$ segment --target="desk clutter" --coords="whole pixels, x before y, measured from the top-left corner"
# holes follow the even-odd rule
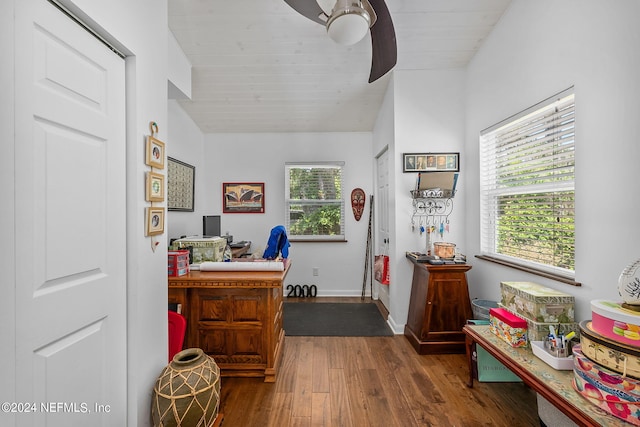
[[[571,355],[571,350],[574,343],[573,338],[577,335],[579,328],[575,320],[575,300],[573,296],[530,282],[501,282],[501,300],[497,307],[490,308],[490,330],[513,347],[530,347],[534,355],[556,370],[573,370],[573,359]]]
[[[271,229],[266,248],[262,254],[262,258],[258,258],[257,253],[251,254],[247,253],[251,245],[250,241],[241,241],[233,243],[233,237],[229,235],[221,236],[197,236],[183,237],[171,241],[168,253],[168,275],[175,277],[187,275],[192,271],[284,271],[289,253],[289,243],[284,226],[279,225]]]
[[[575,321],[575,298],[571,295],[531,282],[504,282],[500,283],[501,291],[501,297],[500,306],[521,317],[527,322],[527,333],[529,341],[544,341],[549,334],[552,327],[556,334],[565,336],[571,332],[579,333],[578,325]]]
[[[527,325],[518,327],[524,331],[526,342],[538,341],[543,342],[550,339],[561,339],[572,333],[576,336],[579,332],[579,327],[575,320],[575,298],[571,295],[531,282],[500,282],[501,298],[497,312],[502,315],[497,317],[505,320],[505,312],[511,314],[511,322],[515,322],[514,316]]]
[[[406,257],[415,261],[419,263],[425,263],[433,265],[441,265],[466,264],[466,256],[462,254],[457,254],[449,258],[443,258],[439,256],[429,255],[420,252],[414,251],[406,251]]]
[[[572,371],[571,384],[574,390],[589,402],[609,414],[628,423],[640,426],[640,309],[626,304],[600,300],[591,301],[592,320],[575,322],[574,297],[531,282],[501,282],[501,300],[498,308],[490,308],[490,331],[514,348],[530,345],[534,355],[556,370]]]
[[[171,250],[179,250],[188,249],[191,253],[191,264],[199,264],[206,261],[217,262],[223,261],[225,250],[227,246],[227,239],[223,237],[185,237],[173,241],[171,245]]]

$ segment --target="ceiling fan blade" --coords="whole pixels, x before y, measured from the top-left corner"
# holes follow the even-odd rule
[[[395,32],[391,16],[384,0],[368,0],[378,16],[376,22],[370,29],[372,46],[372,63],[369,80],[369,84],[380,78],[392,69],[397,64],[397,49]]]
[[[326,25],[326,15],[322,8],[318,4],[315,0],[284,0],[287,4],[299,13],[304,16],[313,21],[322,25]]]

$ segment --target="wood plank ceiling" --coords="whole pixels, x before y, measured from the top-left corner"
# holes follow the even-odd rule
[[[325,132],[372,131],[391,73],[371,84],[367,82],[370,70],[371,48],[369,35],[353,46],[346,47],[334,43],[328,36],[324,27],[309,20],[296,12],[282,0],[169,0],[169,26],[192,65],[192,99],[180,99],[180,104],[204,133],[248,132]],[[386,0],[395,26],[398,50],[397,70],[418,70],[447,69],[465,67],[509,5],[510,0]]]

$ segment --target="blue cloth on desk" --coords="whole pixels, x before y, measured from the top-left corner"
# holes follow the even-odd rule
[[[287,236],[285,226],[279,225],[272,229],[263,256],[264,259],[276,259],[281,252],[283,258],[288,258],[290,244]]]

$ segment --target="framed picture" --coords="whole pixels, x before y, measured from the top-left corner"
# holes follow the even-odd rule
[[[449,153],[403,153],[403,172],[441,172],[445,171],[452,172],[458,172],[460,169],[460,158],[459,153],[455,152]]]
[[[165,143],[151,136],[147,136],[146,147],[145,163],[150,166],[156,168],[160,169],[164,169],[165,161]]]
[[[150,236],[162,234],[164,233],[165,216],[165,209],[158,207],[147,207],[146,210],[146,235]]]
[[[181,161],[168,157],[168,175],[167,206],[169,211],[177,211],[194,212],[194,207],[195,171],[195,167]]]
[[[223,183],[223,213],[265,213],[264,187],[264,183]]]
[[[146,172],[146,200],[153,202],[160,202],[164,201],[165,197],[165,182],[164,175],[152,172]]]

